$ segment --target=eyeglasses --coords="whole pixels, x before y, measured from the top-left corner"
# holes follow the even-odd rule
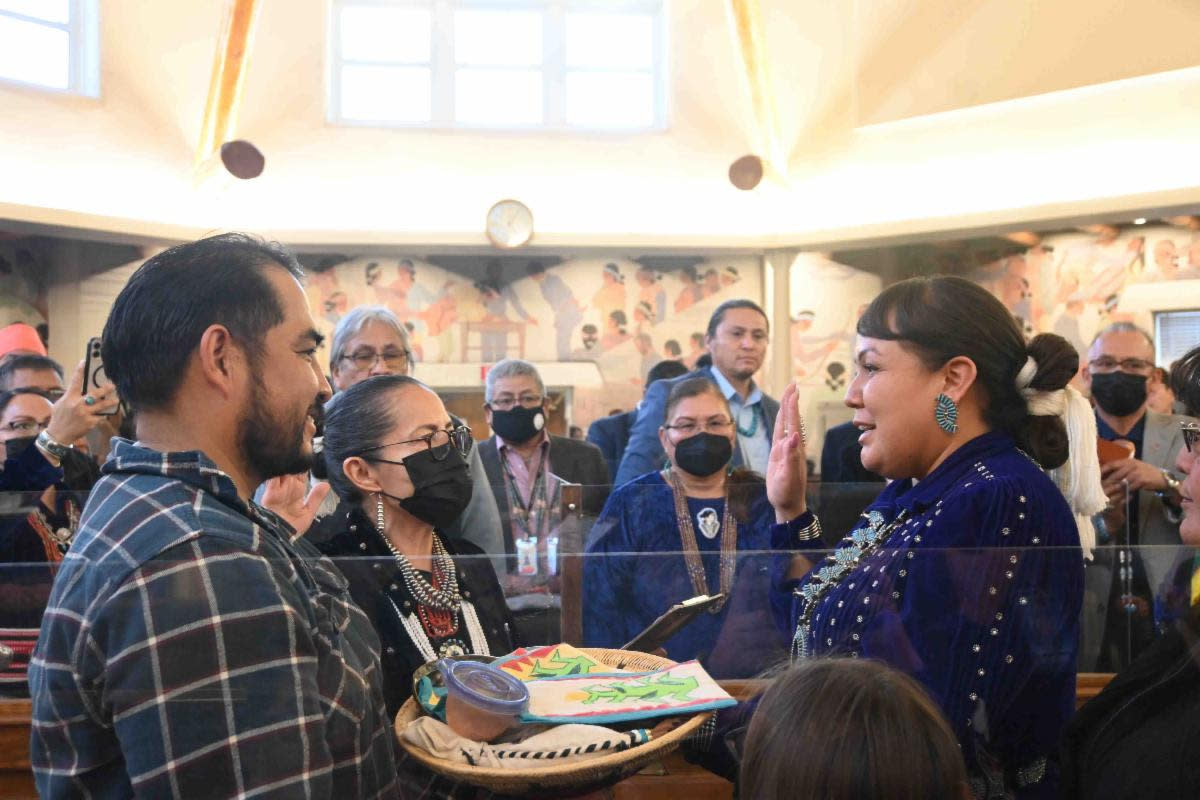
[[[385,367],[392,370],[402,370],[409,361],[407,352],[400,350],[387,349],[380,353],[370,349],[357,350],[351,354],[343,355],[340,360],[350,360],[359,370],[368,370],[374,367],[377,362],[382,361]]]
[[[536,408],[541,405],[543,401],[543,396],[536,394],[523,394],[518,398],[514,398],[510,396],[502,396],[489,402],[488,406],[494,410],[503,411],[511,410],[518,403],[524,408],[529,409]]]
[[[702,424],[686,417],[674,424],[666,424],[662,426],[665,430],[672,430],[679,431],[683,438],[688,438],[701,431],[721,435],[727,434],[733,424],[730,419],[722,417],[713,417]]]
[[[47,428],[50,421],[40,422],[33,420],[17,420],[5,424],[4,429],[25,435],[33,434]]]
[[[1141,374],[1149,373],[1155,366],[1153,362],[1138,358],[1117,359],[1107,356],[1103,356],[1089,361],[1089,366],[1093,371],[1106,372],[1111,372],[1119,368],[1122,372]]]
[[[1193,449],[1200,440],[1200,423],[1187,421],[1180,422],[1181,431],[1185,447],[1189,453],[1193,452]]]
[[[360,451],[360,455],[364,454],[390,446],[418,442],[425,442],[435,461],[443,461],[449,456],[451,444],[465,458],[470,449],[472,440],[470,427],[465,426],[459,426],[451,428],[437,430],[425,436],[407,440],[378,445]],[[364,456],[367,460],[385,463],[404,465],[404,459],[392,460],[375,457]]]

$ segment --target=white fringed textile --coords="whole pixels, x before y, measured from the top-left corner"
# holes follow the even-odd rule
[[[1095,546],[1095,531],[1091,516],[1104,510],[1108,501],[1102,487],[1100,468],[1096,446],[1097,430],[1094,413],[1088,400],[1070,385],[1063,390],[1041,391],[1029,387],[1038,369],[1036,361],[1030,356],[1017,376],[1016,385],[1026,402],[1029,414],[1040,416],[1058,416],[1064,421],[1069,441],[1069,456],[1066,463],[1048,473],[1065,497],[1076,519],[1084,559],[1091,560]]]

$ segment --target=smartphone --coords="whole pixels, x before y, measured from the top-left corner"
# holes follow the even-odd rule
[[[112,384],[105,371],[101,353],[101,339],[93,336],[87,343],[85,358],[85,378],[82,390],[85,395],[89,394],[98,389]],[[115,413],[118,405],[113,405],[111,409],[100,413],[107,416]]]
[[[660,647],[676,633],[707,609],[725,598],[723,592],[712,596],[699,595],[672,606],[632,640],[619,649],[651,653]]]

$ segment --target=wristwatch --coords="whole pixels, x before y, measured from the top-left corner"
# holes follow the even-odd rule
[[[61,461],[69,451],[73,449],[73,446],[64,444],[54,439],[49,435],[47,430],[42,430],[38,435],[34,442],[52,456]]]

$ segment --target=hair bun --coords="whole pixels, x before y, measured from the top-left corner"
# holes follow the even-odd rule
[[[1079,355],[1072,345],[1064,338],[1056,334],[1042,333],[1034,337],[1027,346],[1027,354],[1036,361],[1038,368],[1030,384],[1031,388],[1042,391],[1053,391],[1065,388],[1079,370]]]

